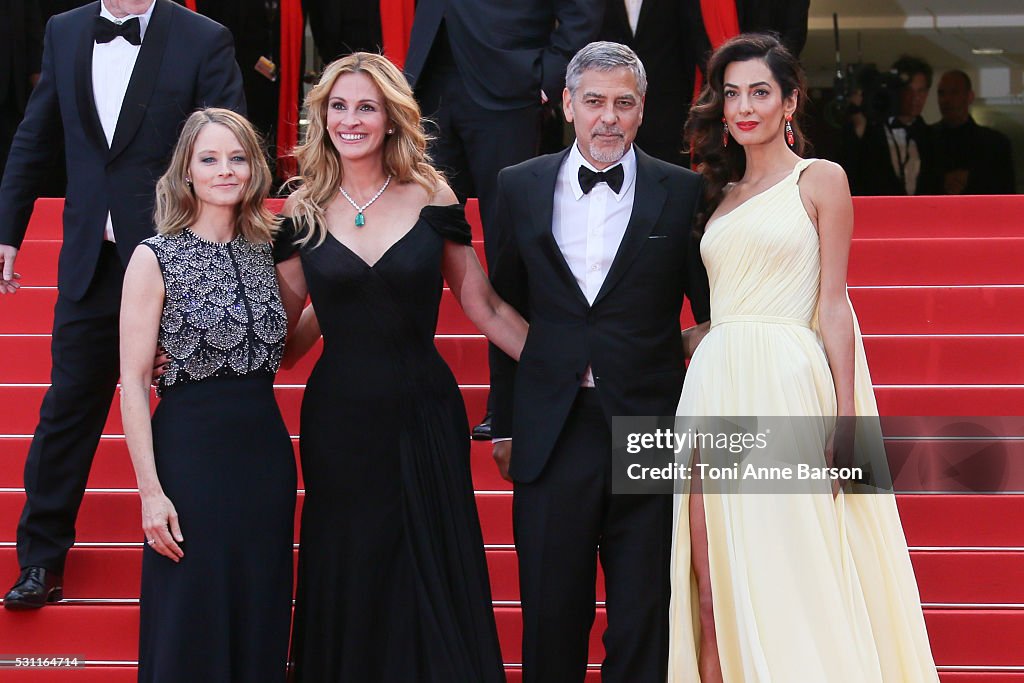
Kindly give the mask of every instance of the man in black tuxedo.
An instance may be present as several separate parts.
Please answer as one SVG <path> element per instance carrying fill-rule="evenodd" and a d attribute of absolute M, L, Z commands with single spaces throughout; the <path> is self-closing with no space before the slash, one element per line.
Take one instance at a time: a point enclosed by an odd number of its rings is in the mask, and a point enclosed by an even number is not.
<path fill-rule="evenodd" d="M 530 320 L 530 331 L 518 365 L 499 352 L 491 353 L 496 461 L 515 484 L 513 513 L 523 613 L 523 662 L 525 683 L 582 683 L 586 670 L 589 634 L 595 613 L 596 562 L 598 554 L 605 574 L 608 624 L 602 678 L 605 683 L 662 683 L 667 667 L 671 513 L 671 495 L 612 495 L 612 416 L 674 415 L 684 377 L 684 346 L 678 323 L 685 293 L 698 323 L 709 319 L 708 283 L 691 230 L 702 181 L 693 172 L 652 158 L 632 144 L 643 117 L 646 79 L 640 59 L 627 46 L 599 41 L 582 49 L 568 66 L 562 109 L 576 131 L 577 142 L 561 153 L 540 157 L 503 170 L 498 178 L 498 234 L 502 237 L 491 278 L 497 292 Z"/>
<path fill-rule="evenodd" d="M 563 87 L 566 65 L 574 53 L 598 35 L 605 0 L 515 0 L 419 0 L 417 7 L 404 70 L 425 115 L 431 117 L 438 127 L 429 150 L 432 160 L 444 172 L 461 201 L 474 196 L 479 199 L 484 233 L 486 262 L 492 267 L 498 237 L 494 234 L 496 181 L 499 170 L 535 156 L 539 145 L 542 103 L 558 96 Z M 490 439 L 490 406 L 483 423 L 473 430 L 473 438 Z"/>
<path fill-rule="evenodd" d="M 41 76 L 14 139 L 0 190 L 0 293 L 15 294 L 18 287 L 14 266 L 48 158 L 63 132 L 68 178 L 52 343 L 52 384 L 45 396 L 25 468 L 26 501 L 17 534 L 21 576 L 3 601 L 7 609 L 36 608 L 62 597 L 62 575 L 67 552 L 75 540 L 74 525 L 95 451 L 118 378 L 118 318 L 123 270 L 139 241 L 153 234 L 154 185 L 166 166 L 183 122 L 194 109 L 204 106 L 222 106 L 244 111 L 244 97 L 230 33 L 224 27 L 167 0 L 101 0 L 53 17 L 46 25 Z"/>
<path fill-rule="evenodd" d="M 699 47 L 706 42 L 699 2 L 681 2 L 677 0 L 608 0 L 599 39 L 625 44 L 635 51 L 644 64 L 650 83 L 644 106 L 645 124 L 637 134 L 636 143 L 648 153 L 661 160 L 688 167 L 690 159 L 683 152 L 683 130 L 693 94 L 696 68 L 701 58 Z"/>
<path fill-rule="evenodd" d="M 931 66 L 921 58 L 905 55 L 895 61 L 890 69 L 898 75 L 902 86 L 895 92 L 895 102 L 889 102 L 886 96 L 875 96 L 875 102 L 862 102 L 863 94 L 858 91 L 852 99 L 850 120 L 843 129 L 843 164 L 849 178 L 853 195 L 874 195 L 889 196 L 938 194 L 941 190 L 936 166 L 934 133 L 921 116 L 932 84 L 933 71 Z M 880 104 L 887 105 L 893 110 L 881 112 L 870 110 Z"/>

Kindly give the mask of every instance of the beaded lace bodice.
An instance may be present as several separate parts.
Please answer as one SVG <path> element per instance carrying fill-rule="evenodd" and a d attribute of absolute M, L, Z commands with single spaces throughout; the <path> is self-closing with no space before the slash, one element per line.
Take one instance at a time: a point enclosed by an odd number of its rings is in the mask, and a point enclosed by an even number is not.
<path fill-rule="evenodd" d="M 154 236 L 142 242 L 155 252 L 164 279 L 165 297 L 158 339 L 170 358 L 166 371 L 159 379 L 157 389 L 159 395 L 170 386 L 217 377 L 265 373 L 272 375 L 279 369 L 287 328 L 287 318 L 281 301 L 270 244 L 253 244 L 240 235 L 228 243 L 208 242 L 187 229 L 174 236 Z"/>

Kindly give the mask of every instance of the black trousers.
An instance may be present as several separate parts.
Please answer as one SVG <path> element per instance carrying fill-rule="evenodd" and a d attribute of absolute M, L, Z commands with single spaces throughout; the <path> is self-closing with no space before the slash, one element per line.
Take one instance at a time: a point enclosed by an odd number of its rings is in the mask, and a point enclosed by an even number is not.
<path fill-rule="evenodd" d="M 485 240 L 485 255 L 489 266 L 493 263 L 497 238 L 492 233 L 495 222 L 495 206 L 498 174 L 500 170 L 536 156 L 539 143 L 541 116 L 540 91 L 536 105 L 503 111 L 485 109 L 476 103 L 468 93 L 462 78 L 454 64 L 438 63 L 432 59 L 428 73 L 424 75 L 416 92 L 423 113 L 436 124 L 428 151 L 436 167 L 443 172 L 461 201 L 474 196 L 479 199 Z"/>
<path fill-rule="evenodd" d="M 596 389 L 581 389 L 544 472 L 536 481 L 527 484 L 515 483 L 513 513 L 515 540 L 518 553 L 523 620 L 523 683 L 583 683 L 586 672 L 589 636 L 595 613 L 595 583 L 598 557 L 605 575 L 608 626 L 603 638 L 606 653 L 602 668 L 602 683 L 663 683 L 667 675 L 672 496 L 611 494 L 612 437 Z"/>
<path fill-rule="evenodd" d="M 76 519 L 97 445 L 110 408 L 119 373 L 119 315 L 123 270 L 114 243 L 104 242 L 95 276 L 85 296 L 79 301 L 72 301 L 59 294 L 55 308 L 51 350 L 52 358 L 51 385 L 43 399 L 39 420 L 26 461 L 24 479 L 27 498 L 18 526 L 17 545 L 20 567 L 41 566 L 50 571 L 62 573 L 67 552 L 74 543 Z"/>

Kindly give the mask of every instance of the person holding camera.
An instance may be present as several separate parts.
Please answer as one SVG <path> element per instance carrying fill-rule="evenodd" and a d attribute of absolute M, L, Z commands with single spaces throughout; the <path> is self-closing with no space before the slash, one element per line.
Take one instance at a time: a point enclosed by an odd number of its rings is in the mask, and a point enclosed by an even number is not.
<path fill-rule="evenodd" d="M 863 85 L 851 95 L 850 118 L 844 133 L 844 166 L 850 180 L 852 195 L 920 195 L 937 193 L 938 185 L 935 167 L 933 133 L 921 116 L 932 82 L 933 68 L 922 59 L 904 55 L 893 64 L 890 78 L 883 74 L 871 89 Z"/>

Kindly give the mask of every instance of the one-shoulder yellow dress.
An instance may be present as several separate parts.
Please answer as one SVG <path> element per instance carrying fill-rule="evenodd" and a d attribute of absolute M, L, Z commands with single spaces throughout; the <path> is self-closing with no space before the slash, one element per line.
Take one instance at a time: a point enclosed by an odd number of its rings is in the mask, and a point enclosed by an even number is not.
<path fill-rule="evenodd" d="M 926 633 L 919 594 L 893 494 L 840 493 L 836 498 L 824 487 L 816 493 L 705 493 L 704 498 L 716 633 L 725 683 L 912 683 L 938 680 Z M 834 386 L 817 323 L 820 271 L 818 234 L 803 205 L 798 186 L 801 173 L 814 159 L 800 160 L 790 176 L 708 224 L 700 249 L 710 280 L 712 326 L 691 360 L 677 412 L 678 416 L 804 416 L 821 421 L 818 430 L 802 430 L 803 458 L 824 460 L 825 445 L 838 412 Z M 698 601 L 692 567 L 687 493 L 677 495 L 673 545 L 670 668 L 670 683 L 698 683 Z M 858 416 L 878 415 L 858 324 L 854 315 L 856 358 L 855 397 Z"/>

